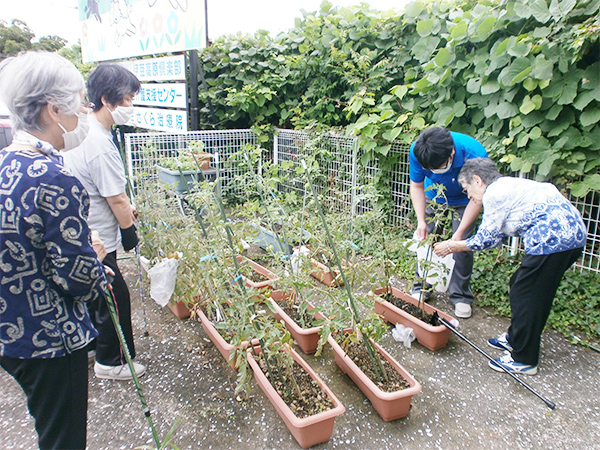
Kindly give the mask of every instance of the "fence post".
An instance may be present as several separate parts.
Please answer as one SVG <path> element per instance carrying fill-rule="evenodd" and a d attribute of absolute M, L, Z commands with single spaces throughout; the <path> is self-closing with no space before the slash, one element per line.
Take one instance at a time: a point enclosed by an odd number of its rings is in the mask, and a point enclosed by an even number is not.
<path fill-rule="evenodd" d="M 358 137 L 355 137 L 352 148 L 353 155 L 352 156 L 352 170 L 351 193 L 351 217 L 355 216 L 357 212 L 356 196 L 357 184 L 357 169 L 358 161 L 359 141 Z"/>

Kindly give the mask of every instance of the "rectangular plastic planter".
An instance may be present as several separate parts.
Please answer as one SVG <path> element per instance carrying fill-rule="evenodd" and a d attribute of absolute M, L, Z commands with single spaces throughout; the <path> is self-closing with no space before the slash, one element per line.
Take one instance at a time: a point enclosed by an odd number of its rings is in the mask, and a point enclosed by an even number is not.
<path fill-rule="evenodd" d="M 240 264 L 249 264 L 253 271 L 262 275 L 270 279 L 259 282 L 255 282 L 248 278 L 242 275 L 245 285 L 254 289 L 265 289 L 263 288 L 273 289 L 276 282 L 280 280 L 280 277 L 266 268 L 248 258 L 241 256 L 236 257 Z"/>
<path fill-rule="evenodd" d="M 375 300 L 375 313 L 382 316 L 385 320 L 393 324 L 399 323 L 405 326 L 413 329 L 417 340 L 420 344 L 433 351 L 437 350 L 446 346 L 449 340 L 451 332 L 445 325 L 432 326 L 415 317 L 382 298 Z M 413 305 L 419 306 L 419 301 L 407 294 L 396 288 L 392 287 L 392 295 Z M 443 318 L 452 322 L 454 318 L 434 307 L 425 303 L 423 305 L 425 312 L 432 315 L 435 311 Z M 377 296 L 386 293 L 386 288 L 380 288 L 374 291 Z"/>
<path fill-rule="evenodd" d="M 190 317 L 190 311 L 184 302 L 180 301 L 170 301 L 167 305 L 169 308 L 178 319 L 185 319 Z"/>
<path fill-rule="evenodd" d="M 205 332 L 216 347 L 228 363 L 229 363 L 230 354 L 236 347 L 225 340 L 204 313 L 199 306 L 197 309 L 198 318 L 199 317 Z M 233 364 L 229 366 L 236 370 Z"/>
<path fill-rule="evenodd" d="M 332 270 L 325 264 L 319 261 L 315 258 L 311 258 L 312 266 L 313 270 L 310 275 L 328 286 L 334 286 L 343 287 L 344 283 L 336 264 L 333 260 L 333 255 L 329 252 L 329 258 L 330 256 Z M 342 258 L 341 263 L 344 270 L 352 266 L 352 265 Z"/>
<path fill-rule="evenodd" d="M 301 447 L 306 448 L 328 441 L 332 437 L 335 418 L 345 412 L 345 408 L 312 368 L 301 358 L 299 354 L 292 349 L 292 357 L 311 377 L 325 393 L 332 402 L 334 406 L 333 408 L 302 419 L 298 418 L 290 409 L 273 387 L 254 358 L 251 349 L 248 349 L 247 359 L 252 368 L 257 383 L 268 398 L 290 431 Z M 259 353 L 260 347 L 256 348 Z"/>
<path fill-rule="evenodd" d="M 344 351 L 331 335 L 327 339 L 333 350 L 335 361 L 339 368 L 351 378 L 357 386 L 371 402 L 374 408 L 384 421 L 390 421 L 405 417 L 410 410 L 412 397 L 421 391 L 421 386 L 392 356 L 376 343 L 371 341 L 377 350 L 409 384 L 409 388 L 393 392 L 384 392 L 360 369 Z"/>
<path fill-rule="evenodd" d="M 283 320 L 286 327 L 298 345 L 305 354 L 312 354 L 316 352 L 318 345 L 319 337 L 319 331 L 321 330 L 322 326 L 307 328 L 303 328 L 287 315 L 283 309 L 277 304 L 277 300 L 283 299 L 285 295 L 289 296 L 295 294 L 279 290 L 272 291 L 271 299 L 274 309 L 278 312 L 273 316 L 278 320 Z M 315 307 L 308 301 L 308 306 L 307 310 L 310 312 Z M 322 313 L 316 313 L 314 317 L 317 319 L 323 318 Z"/>
<path fill-rule="evenodd" d="M 158 173 L 158 177 L 161 182 L 166 185 L 173 186 L 173 189 L 176 193 L 181 194 L 187 193 L 186 185 L 182 182 L 180 172 L 177 170 L 171 170 L 157 165 Z M 185 180 L 188 184 L 197 182 L 199 177 L 199 170 L 187 170 L 182 172 Z"/>

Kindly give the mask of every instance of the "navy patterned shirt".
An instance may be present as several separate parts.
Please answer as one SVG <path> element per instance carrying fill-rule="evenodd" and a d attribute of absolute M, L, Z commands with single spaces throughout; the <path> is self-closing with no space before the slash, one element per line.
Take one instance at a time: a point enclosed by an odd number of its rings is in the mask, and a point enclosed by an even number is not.
<path fill-rule="evenodd" d="M 482 222 L 476 234 L 465 241 L 470 250 L 481 250 L 499 245 L 505 236 L 522 236 L 525 253 L 531 255 L 546 255 L 583 247 L 586 240 L 586 228 L 580 213 L 558 190 L 554 185 L 520 178 L 502 177 L 487 186 L 483 198 L 483 215 Z"/>
<path fill-rule="evenodd" d="M 52 158 L 36 152 L 1 150 L 0 155 L 0 356 L 29 359 L 59 357 L 84 347 L 98 334 L 90 320 L 86 303 L 102 295 L 107 283 L 103 265 L 99 262 L 91 245 L 90 230 L 86 222 L 89 199 L 80 182 L 58 162 Z"/>

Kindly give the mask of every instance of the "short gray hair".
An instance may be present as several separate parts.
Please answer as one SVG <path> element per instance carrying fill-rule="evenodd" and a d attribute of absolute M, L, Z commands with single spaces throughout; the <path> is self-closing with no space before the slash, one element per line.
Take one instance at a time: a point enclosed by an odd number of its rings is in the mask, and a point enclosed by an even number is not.
<path fill-rule="evenodd" d="M 41 131 L 45 127 L 40 122 L 40 114 L 45 106 L 49 103 L 58 107 L 61 112 L 67 114 L 75 114 L 79 109 L 81 100 L 80 93 L 85 87 L 83 77 L 71 62 L 55 53 L 40 51 L 28 51 L 6 59 L 0 63 L 0 100 L 4 102 L 11 114 L 11 119 L 15 130 L 32 131 Z"/>
<path fill-rule="evenodd" d="M 502 176 L 498 171 L 496 164 L 489 158 L 475 158 L 466 160 L 458 176 L 457 181 L 461 184 L 471 184 L 474 175 L 479 176 L 486 185 L 488 185 Z"/>

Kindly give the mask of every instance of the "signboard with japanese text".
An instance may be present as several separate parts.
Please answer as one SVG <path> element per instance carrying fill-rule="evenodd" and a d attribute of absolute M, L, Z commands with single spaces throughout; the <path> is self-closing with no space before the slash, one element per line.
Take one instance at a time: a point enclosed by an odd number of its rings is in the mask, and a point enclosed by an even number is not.
<path fill-rule="evenodd" d="M 156 58 L 123 61 L 119 63 L 135 74 L 138 79 L 142 82 L 147 81 L 159 81 L 182 80 L 186 80 L 186 65 L 184 55 L 178 55 L 174 56 L 168 56 Z"/>
<path fill-rule="evenodd" d="M 205 2 L 200 0 L 78 0 L 79 17 L 81 29 L 81 39 L 82 57 L 84 62 L 113 60 L 145 55 L 173 52 L 204 48 L 206 44 L 205 19 Z"/>
<path fill-rule="evenodd" d="M 145 108 L 135 107 L 135 111 L 132 119 L 131 124 L 138 127 L 148 129 L 173 133 L 188 132 L 188 118 L 187 111 L 183 110 L 174 110 L 155 108 Z"/>
<path fill-rule="evenodd" d="M 140 90 L 133 99 L 133 104 L 141 106 L 154 106 L 172 108 L 178 108 L 187 109 L 187 89 L 185 83 L 143 83 Z"/>

